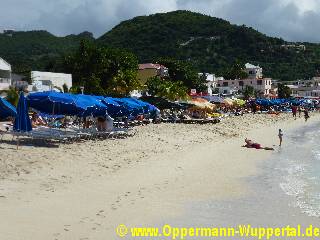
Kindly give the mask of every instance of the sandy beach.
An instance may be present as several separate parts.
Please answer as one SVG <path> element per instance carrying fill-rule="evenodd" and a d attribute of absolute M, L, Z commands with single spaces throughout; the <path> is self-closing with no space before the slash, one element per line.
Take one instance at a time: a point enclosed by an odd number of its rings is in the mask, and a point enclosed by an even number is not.
<path fill-rule="evenodd" d="M 5 135 L 1 144 L 0 169 L 0 239 L 13 240 L 31 239 L 35 240 L 52 239 L 64 240 L 68 239 L 116 239 L 115 228 L 120 224 L 131 226 L 151 226 L 187 215 L 187 206 L 191 203 L 207 201 L 233 201 L 237 204 L 237 199 L 243 199 L 254 190 L 247 182 L 248 178 L 258 175 L 262 172 L 261 164 L 272 155 L 273 151 L 242 148 L 244 138 L 248 137 L 266 146 L 279 150 L 277 132 L 280 127 L 286 132 L 320 120 L 320 115 L 314 114 L 306 124 L 303 118 L 293 119 L 291 114 L 282 114 L 278 116 L 262 114 L 252 114 L 242 116 L 225 118 L 220 124 L 195 125 L 171 124 L 151 125 L 136 127 L 134 136 L 123 139 L 112 139 L 82 142 L 70 144 L 54 144 L 46 145 L 23 142 L 20 149 L 16 150 L 16 144 L 9 135 Z M 285 136 L 282 148 L 286 147 Z M 267 204 L 267 200 L 261 202 Z"/>

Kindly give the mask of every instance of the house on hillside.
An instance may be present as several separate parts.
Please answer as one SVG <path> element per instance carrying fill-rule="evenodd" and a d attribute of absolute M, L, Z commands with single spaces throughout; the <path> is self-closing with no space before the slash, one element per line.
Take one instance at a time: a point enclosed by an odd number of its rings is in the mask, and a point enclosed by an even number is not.
<path fill-rule="evenodd" d="M 206 79 L 206 83 L 205 83 L 207 88 L 207 92 L 206 92 L 209 96 L 213 96 L 212 95 L 217 86 L 217 79 L 215 75 L 216 74 L 204 73 L 198 73 L 198 75 L 200 78 L 204 78 Z"/>
<path fill-rule="evenodd" d="M 263 70 L 260 66 L 255 66 L 249 63 L 248 63 L 246 64 L 245 65 L 245 71 L 248 75 L 249 76 L 245 79 L 236 79 L 232 80 L 220 79 L 217 82 L 217 88 L 219 89 L 219 93 L 228 95 L 232 95 L 240 92 L 244 90 L 245 90 L 246 86 L 250 86 L 254 88 L 254 90 L 258 92 L 262 96 L 268 96 L 270 93 L 271 88 L 272 84 L 272 79 L 270 78 L 263 78 Z"/>
<path fill-rule="evenodd" d="M 286 82 L 283 83 L 287 85 L 286 86 L 290 88 L 293 97 L 312 97 L 319 98 L 320 96 L 320 77 L 313 77 L 312 79 L 306 80 L 298 80 L 294 81 Z"/>
<path fill-rule="evenodd" d="M 159 64 L 147 63 L 143 63 L 145 64 L 139 64 L 139 67 L 137 77 L 139 81 L 142 85 L 146 84 L 149 78 L 157 76 L 161 77 L 165 77 L 169 76 L 168 70 L 169 69 L 164 66 Z"/>
<path fill-rule="evenodd" d="M 31 78 L 32 84 L 28 86 L 28 91 L 32 92 L 51 91 L 63 91 L 63 87 L 65 84 L 69 90 L 72 86 L 72 76 L 71 74 L 59 73 L 48 72 L 32 71 L 31 74 Z"/>
<path fill-rule="evenodd" d="M 4 59 L 0 58 L 0 90 L 8 90 L 10 88 L 11 84 L 11 65 L 7 62 Z"/>
<path fill-rule="evenodd" d="M 249 63 L 245 64 L 245 72 L 248 74 L 248 78 L 253 79 L 259 79 L 263 78 L 263 69 L 261 67 L 253 65 Z"/>

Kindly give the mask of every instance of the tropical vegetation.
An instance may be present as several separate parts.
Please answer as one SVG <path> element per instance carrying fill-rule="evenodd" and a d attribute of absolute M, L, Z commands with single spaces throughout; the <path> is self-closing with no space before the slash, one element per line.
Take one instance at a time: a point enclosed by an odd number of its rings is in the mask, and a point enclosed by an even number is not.
<path fill-rule="evenodd" d="M 145 62 L 156 62 L 166 65 L 170 70 L 171 79 L 166 79 L 174 85 L 182 85 L 189 89 L 195 88 L 201 91 L 203 79 L 197 77 L 196 72 L 211 73 L 227 78 L 245 78 L 243 71 L 239 71 L 243 63 L 249 62 L 262 67 L 266 76 L 282 80 L 306 79 L 317 75 L 320 68 L 320 44 L 308 43 L 291 43 L 279 38 L 269 37 L 249 27 L 233 25 L 222 19 L 188 11 L 176 11 L 172 12 L 136 17 L 130 20 L 124 21 L 105 34 L 96 39 L 89 32 L 61 37 L 55 36 L 45 31 L 14 32 L 0 34 L 0 56 L 12 64 L 14 72 L 28 76 L 31 70 L 48 71 L 59 71 L 73 74 L 75 86 L 71 91 L 80 91 L 78 87 L 84 85 L 86 93 L 127 94 L 131 89 L 139 87 L 139 83 L 135 81 L 137 64 Z"/>

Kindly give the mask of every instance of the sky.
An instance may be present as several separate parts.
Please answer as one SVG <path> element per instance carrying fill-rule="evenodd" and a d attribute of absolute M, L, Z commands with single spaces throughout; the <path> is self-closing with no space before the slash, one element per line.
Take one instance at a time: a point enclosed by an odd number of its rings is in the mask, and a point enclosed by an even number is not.
<path fill-rule="evenodd" d="M 177 10 L 190 10 L 225 19 L 234 24 L 251 26 L 257 30 L 271 36 L 281 37 L 286 40 L 291 41 L 299 41 L 320 42 L 320 0 L 148 0 L 32 0 L 1 0 L 0 17 L 0 29 L 29 30 L 46 30 L 56 35 L 62 36 L 70 34 L 76 34 L 86 31 L 92 32 L 97 37 L 108 31 L 124 20 L 130 19 L 136 16 L 145 15 L 161 12 L 165 12 Z"/>

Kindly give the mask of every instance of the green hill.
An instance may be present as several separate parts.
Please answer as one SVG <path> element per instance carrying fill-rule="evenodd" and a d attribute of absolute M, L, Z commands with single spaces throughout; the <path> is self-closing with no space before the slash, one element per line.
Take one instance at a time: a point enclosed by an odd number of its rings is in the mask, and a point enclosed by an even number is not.
<path fill-rule="evenodd" d="M 92 33 L 85 32 L 78 35 L 69 35 L 65 37 L 57 37 L 45 31 L 28 31 L 26 32 L 14 32 L 11 34 L 0 34 L 0 56 L 9 62 L 13 67 L 13 71 L 19 73 L 29 72 L 31 70 L 43 70 L 50 69 L 50 65 L 54 64 L 54 60 L 60 57 L 67 52 L 75 50 L 79 45 L 80 41 L 83 39 L 93 39 Z"/>
<path fill-rule="evenodd" d="M 187 60 L 194 64 L 199 72 L 209 72 L 221 75 L 237 60 L 243 63 L 249 62 L 263 67 L 265 76 L 286 80 L 304 79 L 317 75 L 320 68 L 320 45 L 308 43 L 289 43 L 281 39 L 269 37 L 249 27 L 233 25 L 224 20 L 188 11 L 175 11 L 171 12 L 137 17 L 123 22 L 116 26 L 112 30 L 95 40 L 91 33 L 87 32 L 77 35 L 71 35 L 64 37 L 57 37 L 45 31 L 13 32 L 12 36 L 5 34 L 0 34 L 0 56 L 12 64 L 14 71 L 18 73 L 27 72 L 31 70 L 55 70 L 56 60 L 77 48 L 82 39 L 88 39 L 95 42 L 99 45 L 126 49 L 137 55 L 140 62 L 149 62 L 168 57 L 183 60 Z M 301 44 L 305 45 L 305 49 L 296 47 Z M 293 45 L 286 47 L 282 45 Z"/>
<path fill-rule="evenodd" d="M 167 13 L 138 17 L 123 22 L 98 39 L 99 44 L 115 47 L 125 48 L 136 54 L 139 58 L 140 62 L 149 62 L 161 57 L 170 57 L 185 60 L 190 60 L 197 67 L 199 71 L 223 74 L 224 70 L 238 59 L 243 63 L 249 62 L 263 66 L 265 75 L 284 80 L 293 80 L 299 78 L 308 78 L 315 75 L 320 65 L 320 44 L 302 43 L 306 46 L 306 50 L 300 50 L 292 46 L 286 48 L 283 45 L 295 44 L 300 46 L 300 43 L 289 43 L 281 39 L 269 37 L 249 27 L 233 25 L 224 20 L 200 14 L 187 11 L 176 11 Z"/>

